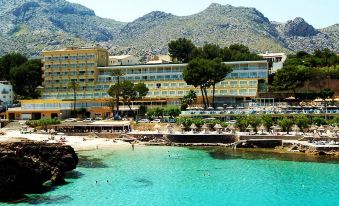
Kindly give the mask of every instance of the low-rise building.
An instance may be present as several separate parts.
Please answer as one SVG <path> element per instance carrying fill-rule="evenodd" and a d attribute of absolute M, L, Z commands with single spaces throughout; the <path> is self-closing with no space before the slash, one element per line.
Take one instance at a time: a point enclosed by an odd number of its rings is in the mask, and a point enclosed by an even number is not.
<path fill-rule="evenodd" d="M 138 58 L 132 55 L 120 55 L 118 56 L 109 56 L 109 66 L 126 65 L 134 65 L 139 64 L 139 62 Z"/>
<path fill-rule="evenodd" d="M 173 62 L 173 60 L 171 56 L 169 55 L 158 55 L 154 56 L 148 57 L 146 65 L 147 64 L 168 64 Z"/>
<path fill-rule="evenodd" d="M 274 73 L 278 70 L 282 68 L 285 61 L 286 61 L 287 57 L 285 53 L 267 53 L 263 54 L 259 54 L 257 55 L 261 56 L 269 62 L 271 68 L 271 72 Z"/>

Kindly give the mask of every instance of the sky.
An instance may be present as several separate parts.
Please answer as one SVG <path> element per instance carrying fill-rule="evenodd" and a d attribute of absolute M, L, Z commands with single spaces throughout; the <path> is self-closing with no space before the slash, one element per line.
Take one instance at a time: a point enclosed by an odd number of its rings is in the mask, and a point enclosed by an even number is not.
<path fill-rule="evenodd" d="M 282 0 L 278 1 L 266 0 L 165 0 L 85 0 L 68 0 L 68 1 L 81 4 L 95 11 L 96 15 L 102 17 L 124 22 L 130 22 L 152 11 L 162 11 L 180 16 L 184 16 L 197 13 L 205 9 L 212 3 L 219 3 L 224 5 L 229 4 L 235 6 L 255 7 L 272 21 L 283 22 L 294 19 L 296 17 L 301 17 L 316 28 L 323 28 L 334 24 L 339 23 L 339 0 Z"/>

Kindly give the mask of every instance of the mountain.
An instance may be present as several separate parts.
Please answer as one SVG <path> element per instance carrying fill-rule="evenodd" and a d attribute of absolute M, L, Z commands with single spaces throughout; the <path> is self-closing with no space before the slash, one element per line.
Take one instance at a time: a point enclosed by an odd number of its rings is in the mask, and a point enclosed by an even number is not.
<path fill-rule="evenodd" d="M 64 0 L 0 0 L 0 28 L 1 36 L 6 39 L 7 43 L 12 46 L 2 48 L 1 53 L 15 51 L 22 52 L 31 55 L 39 55 L 40 50 L 47 48 L 57 48 L 72 44 L 79 45 L 88 44 L 94 42 L 109 41 L 116 35 L 125 24 L 123 23 L 108 19 L 104 19 L 96 16 L 93 10 L 91 10 L 81 5 L 70 3 Z"/>
<path fill-rule="evenodd" d="M 94 11 L 81 5 L 68 2 L 64 0 L 0 0 L 0 41 L 1 45 L 0 54 L 16 51 L 31 56 L 38 56 L 43 49 L 54 49 L 69 46 L 101 46 L 109 49 L 111 53 L 120 54 L 136 54 L 141 56 L 149 54 L 167 53 L 167 43 L 182 36 L 191 39 L 198 47 L 206 43 L 214 43 L 224 46 L 236 43 L 240 43 L 249 46 L 251 50 L 258 52 L 270 51 L 275 52 L 281 51 L 288 52 L 303 50 L 310 52 L 316 49 L 329 48 L 338 52 L 339 48 L 338 36 L 339 24 L 319 30 L 308 24 L 304 19 L 299 18 L 283 23 L 272 22 L 255 8 L 235 7 L 228 5 L 212 4 L 202 12 L 188 16 L 179 16 L 159 11 L 155 11 L 128 23 L 120 22 L 110 19 L 101 18 L 95 15 Z"/>

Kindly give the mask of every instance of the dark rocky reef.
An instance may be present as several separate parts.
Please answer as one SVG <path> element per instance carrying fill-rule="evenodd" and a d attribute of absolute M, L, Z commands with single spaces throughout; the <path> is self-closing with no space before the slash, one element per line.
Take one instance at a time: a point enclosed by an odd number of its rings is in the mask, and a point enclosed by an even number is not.
<path fill-rule="evenodd" d="M 27 141 L 22 142 L 0 143 L 0 201 L 8 201 L 23 196 L 24 194 L 42 191 L 44 183 L 50 180 L 53 185 L 65 184 L 64 177 L 65 172 L 75 169 L 78 163 L 78 158 L 73 148 L 72 147 L 59 144 L 48 144 L 39 142 Z"/>

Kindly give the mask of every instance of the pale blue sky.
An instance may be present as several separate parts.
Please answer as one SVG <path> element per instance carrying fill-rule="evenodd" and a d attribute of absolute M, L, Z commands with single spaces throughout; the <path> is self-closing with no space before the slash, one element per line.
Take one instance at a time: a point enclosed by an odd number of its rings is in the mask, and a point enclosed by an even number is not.
<path fill-rule="evenodd" d="M 230 4 L 234 6 L 239 6 L 254 7 L 256 8 L 272 21 L 284 22 L 295 18 L 296 17 L 302 17 L 316 28 L 323 28 L 334 24 L 339 23 L 339 0 L 268 0 L 166 0 L 168 1 L 162 0 L 69 0 L 67 1 L 79 3 L 94 10 L 99 17 L 111 18 L 120 21 L 129 22 L 150 12 L 156 10 L 162 11 L 181 16 L 193 14 L 203 10 L 213 2 L 223 4 Z"/>

